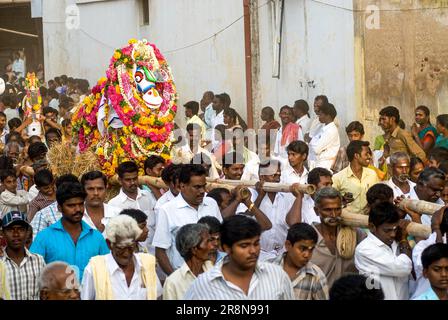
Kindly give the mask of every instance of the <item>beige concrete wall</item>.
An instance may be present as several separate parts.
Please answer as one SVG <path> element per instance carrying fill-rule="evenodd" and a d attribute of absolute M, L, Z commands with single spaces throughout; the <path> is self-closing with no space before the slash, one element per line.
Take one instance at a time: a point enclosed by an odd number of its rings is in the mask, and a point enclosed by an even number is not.
<path fill-rule="evenodd" d="M 360 11 L 355 16 L 355 36 L 357 96 L 357 103 L 361 110 L 361 114 L 370 140 L 381 131 L 377 124 L 379 110 L 384 106 L 393 105 L 400 109 L 400 113 L 408 129 L 412 125 L 414 108 L 421 104 L 427 105 L 431 110 L 433 120 L 438 113 L 448 113 L 448 8 L 448 1 L 426 0 L 403 1 L 393 0 L 376 1 L 366 0 L 359 0 L 356 9 L 363 10 L 370 4 L 375 4 L 380 8 L 379 15 L 379 29 L 370 29 L 366 27 L 366 20 L 371 15 Z"/>

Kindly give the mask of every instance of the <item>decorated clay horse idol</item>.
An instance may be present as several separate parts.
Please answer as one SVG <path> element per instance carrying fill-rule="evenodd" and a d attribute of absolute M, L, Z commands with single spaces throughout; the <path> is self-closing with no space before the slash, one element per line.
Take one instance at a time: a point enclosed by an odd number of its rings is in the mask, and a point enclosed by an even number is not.
<path fill-rule="evenodd" d="M 42 122 L 42 98 L 40 94 L 40 84 L 39 80 L 34 73 L 28 73 L 25 82 L 26 95 L 24 97 L 22 103 L 22 108 L 24 112 L 24 118 L 32 117 L 32 123 L 26 127 L 26 134 L 30 137 L 35 135 L 38 136 L 43 137 Z"/>
<path fill-rule="evenodd" d="M 96 154 L 104 172 L 109 177 L 115 174 L 116 167 L 122 162 L 130 160 L 135 161 L 143 171 L 143 164 L 146 158 L 151 155 L 159 155 L 169 160 L 174 124 L 174 119 L 177 108 L 176 104 L 177 96 L 170 68 L 165 59 L 155 45 L 143 40 L 139 41 L 131 39 L 127 46 L 115 51 L 106 72 L 106 78 L 100 79 L 90 95 L 86 97 L 72 118 L 73 131 L 79 136 L 79 151 L 93 150 Z"/>

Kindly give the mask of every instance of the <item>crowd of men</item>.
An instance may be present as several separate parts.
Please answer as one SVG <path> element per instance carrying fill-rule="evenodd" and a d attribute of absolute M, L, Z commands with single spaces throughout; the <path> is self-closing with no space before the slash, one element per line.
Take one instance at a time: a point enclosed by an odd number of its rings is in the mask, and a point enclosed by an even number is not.
<path fill-rule="evenodd" d="M 379 112 L 378 123 L 385 133 L 375 138 L 373 146 L 364 139 L 364 126 L 358 121 L 350 122 L 345 129 L 349 142 L 348 146 L 341 146 L 336 109 L 323 94 L 314 99 L 315 118 L 311 118 L 309 105 L 304 99 L 279 109 L 279 123 L 271 106 L 262 109 L 263 126 L 253 134 L 236 110 L 232 108 L 229 94 L 205 92 L 200 102 L 190 101 L 183 106 L 187 120 L 186 135 L 177 137 L 173 147 L 171 162 L 155 155 L 148 157 L 144 166 L 145 175 L 162 179 L 167 188 L 139 184 L 137 164 L 131 161 L 120 163 L 117 169 L 120 190 L 109 200 L 108 192 L 112 187 L 101 171 L 90 171 L 79 177 L 69 174 L 55 176 L 46 154 L 58 143 L 77 146 L 70 125 L 71 110 L 89 90 L 85 81 L 62 77 L 49 81 L 49 88 L 42 88 L 45 137 L 27 136 L 24 129 L 30 122 L 19 113 L 20 89 L 13 86 L 1 98 L 0 126 L 3 154 L 0 158 L 0 211 L 2 226 L 0 249 L 0 298 L 18 300 L 80 299 L 89 300 L 221 299 L 374 300 L 448 300 L 448 214 L 445 210 L 448 199 L 448 114 L 436 116 L 436 127 L 431 125 L 429 108 L 422 106 L 415 108 L 415 123 L 406 131 L 397 108 L 388 105 Z M 399 204 L 406 198 L 440 204 L 442 208 L 431 215 L 422 214 Z M 349 227 L 343 223 L 342 211 L 368 216 L 369 225 L 364 228 Z M 313 185 L 316 192 L 309 194 L 294 187 L 291 192 L 264 189 L 266 183 Z M 427 239 L 408 235 L 408 225 L 412 222 L 431 227 L 431 234 Z M 246 188 L 242 185 L 208 184 L 208 178 L 214 181 L 245 180 L 257 181 L 254 187 Z"/>

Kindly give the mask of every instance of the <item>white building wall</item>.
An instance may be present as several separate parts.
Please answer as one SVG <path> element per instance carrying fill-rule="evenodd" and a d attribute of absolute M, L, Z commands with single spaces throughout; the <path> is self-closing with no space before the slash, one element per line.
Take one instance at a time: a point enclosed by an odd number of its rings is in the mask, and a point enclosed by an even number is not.
<path fill-rule="evenodd" d="M 283 105 L 292 106 L 295 100 L 302 99 L 308 101 L 310 108 L 310 115 L 314 118 L 313 105 L 314 97 L 321 94 L 327 95 L 331 103 L 335 105 L 341 125 L 341 138 L 347 123 L 355 119 L 356 115 L 354 88 L 354 21 L 352 12 L 332 7 L 306 0 L 285 0 L 282 40 L 281 56 L 280 79 L 272 78 L 272 45 L 271 10 L 269 6 L 259 8 L 260 22 L 260 77 L 262 92 L 262 106 L 272 106 L 277 113 Z M 332 0 L 331 4 L 352 9 L 352 0 Z M 309 86 L 306 82 L 314 80 L 315 87 Z"/>
<path fill-rule="evenodd" d="M 94 1 L 82 0 L 43 0 L 44 42 L 46 77 L 51 78 L 58 75 L 65 74 L 75 77 L 87 78 L 91 84 L 104 75 L 114 48 L 122 47 L 131 38 L 146 38 L 157 45 L 171 66 L 179 95 L 179 106 L 190 100 L 199 101 L 204 91 L 211 90 L 217 93 L 226 92 L 232 97 L 232 105 L 242 116 L 246 118 L 246 103 L 243 4 L 242 0 L 176 0 L 169 3 L 165 0 L 150 0 L 149 26 L 141 26 L 141 15 L 139 1 L 135 0 Z M 259 72 L 260 102 L 254 105 L 254 115 L 255 125 L 259 124 L 260 109 L 268 104 L 277 111 L 285 104 L 292 105 L 296 99 L 308 100 L 312 111 L 313 98 L 319 94 L 325 94 L 336 107 L 343 132 L 343 127 L 356 117 L 354 91 L 354 28 L 353 13 L 307 0 L 285 0 L 282 43 L 280 79 L 272 78 L 272 35 L 270 6 L 263 0 L 258 0 L 260 60 Z M 65 25 L 65 7 L 76 2 L 80 13 L 80 24 L 78 29 L 67 29 Z M 352 8 L 352 0 L 331 0 L 332 4 L 348 8 Z M 177 122 L 184 124 L 184 108 L 179 108 Z M 210 39 L 205 40 L 238 19 L 234 24 Z M 307 82 L 314 80 L 315 88 L 309 87 Z"/>

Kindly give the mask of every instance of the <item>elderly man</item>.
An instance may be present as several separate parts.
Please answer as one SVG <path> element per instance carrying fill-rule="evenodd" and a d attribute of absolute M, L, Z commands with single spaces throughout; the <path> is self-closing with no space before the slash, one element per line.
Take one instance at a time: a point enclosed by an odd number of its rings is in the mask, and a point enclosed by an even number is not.
<path fill-rule="evenodd" d="M 181 300 L 192 283 L 200 274 L 207 271 L 214 266 L 210 260 L 210 254 L 213 246 L 208 227 L 203 224 L 187 224 L 180 228 L 176 236 L 176 247 L 181 256 L 184 258 L 185 262 L 181 267 L 170 275 L 165 281 L 163 291 L 163 300 Z"/>
<path fill-rule="evenodd" d="M 81 178 L 81 182 L 87 195 L 85 202 L 85 210 L 83 220 L 91 227 L 103 233 L 108 222 L 112 218 L 120 214 L 120 208 L 104 203 L 106 199 L 107 178 L 101 171 L 91 171 L 84 174 Z"/>
<path fill-rule="evenodd" d="M 328 284 L 330 288 L 335 280 L 346 274 L 355 272 L 354 257 L 353 258 L 354 250 L 348 255 L 342 256 L 344 248 L 337 245 L 338 236 L 341 231 L 342 198 L 340 193 L 335 189 L 331 187 L 325 187 L 317 192 L 315 198 L 315 212 L 319 215 L 321 222 L 319 223 L 314 222 L 312 225 L 316 230 L 318 234 L 318 239 L 311 262 L 315 264 L 322 269 L 327 278 Z M 365 237 L 365 233 L 359 229 L 353 230 L 353 242 L 344 244 L 353 248 Z"/>
<path fill-rule="evenodd" d="M 80 300 L 79 282 L 75 271 L 71 266 L 64 262 L 56 261 L 46 265 L 40 276 L 39 284 L 40 300 Z"/>
<path fill-rule="evenodd" d="M 411 190 L 417 185 L 408 179 L 410 179 L 410 158 L 408 154 L 403 152 L 395 152 L 390 156 L 389 161 L 389 171 L 392 175 L 391 179 L 387 183 L 393 190 L 394 194 L 394 198 L 398 197 L 403 196 L 407 198 L 411 195 Z"/>
<path fill-rule="evenodd" d="M 178 231 L 183 225 L 190 223 L 196 223 L 202 216 L 213 216 L 222 221 L 220 210 L 215 200 L 209 197 L 205 197 L 206 175 L 205 169 L 201 165 L 187 164 L 182 166 L 179 175 L 179 180 L 180 192 L 175 199 L 167 203 L 161 207 L 158 213 L 156 231 L 154 236 L 153 245 L 156 249 L 156 256 L 163 271 L 168 275 L 181 266 L 185 262 L 175 247 L 175 238 Z"/>
<path fill-rule="evenodd" d="M 440 197 L 441 193 L 444 189 L 445 185 L 445 174 L 441 170 L 434 168 L 426 168 L 419 176 L 416 186 L 412 189 L 411 187 L 410 198 L 416 200 L 422 200 L 443 205 L 444 205 L 444 201 Z M 427 215 L 421 215 L 421 223 L 427 225 L 431 225 L 431 216 Z"/>
<path fill-rule="evenodd" d="M 155 257 L 149 254 L 142 253 L 134 254 L 138 239 L 142 232 L 135 219 L 127 215 L 120 215 L 111 219 L 106 227 L 106 242 L 111 252 L 107 255 L 97 256 L 92 258 L 85 270 L 82 285 L 81 296 L 82 300 L 156 300 L 161 293 L 161 286 L 156 274 L 155 268 L 156 264 Z"/>
<path fill-rule="evenodd" d="M 369 224 L 370 234 L 356 247 L 355 258 L 355 264 L 360 273 L 365 275 L 381 284 L 386 300 L 409 300 L 409 278 L 413 269 L 411 257 L 412 250 L 407 240 L 407 235 L 406 228 L 410 221 L 399 220 L 399 214 L 394 205 L 388 202 L 384 202 L 375 206 L 370 210 L 369 217 Z"/>
<path fill-rule="evenodd" d="M 353 194 L 353 201 L 348 204 L 348 209 L 354 213 L 361 214 L 367 214 L 366 207 L 367 206 L 366 195 L 367 190 L 373 185 L 379 182 L 379 178 L 374 170 L 368 168 L 372 158 L 371 151 L 369 147 L 369 142 L 365 141 L 358 141 L 351 141 L 347 148 L 347 157 L 350 162 L 349 166 L 344 169 L 333 176 L 333 187 L 344 195 L 348 193 Z"/>
<path fill-rule="evenodd" d="M 291 283 L 286 273 L 279 266 L 265 262 L 259 262 L 261 228 L 255 220 L 241 215 L 237 215 L 226 219 L 222 225 L 222 244 L 227 256 L 211 270 L 200 275 L 192 284 L 185 295 L 185 300 L 292 300 L 294 295 Z"/>

